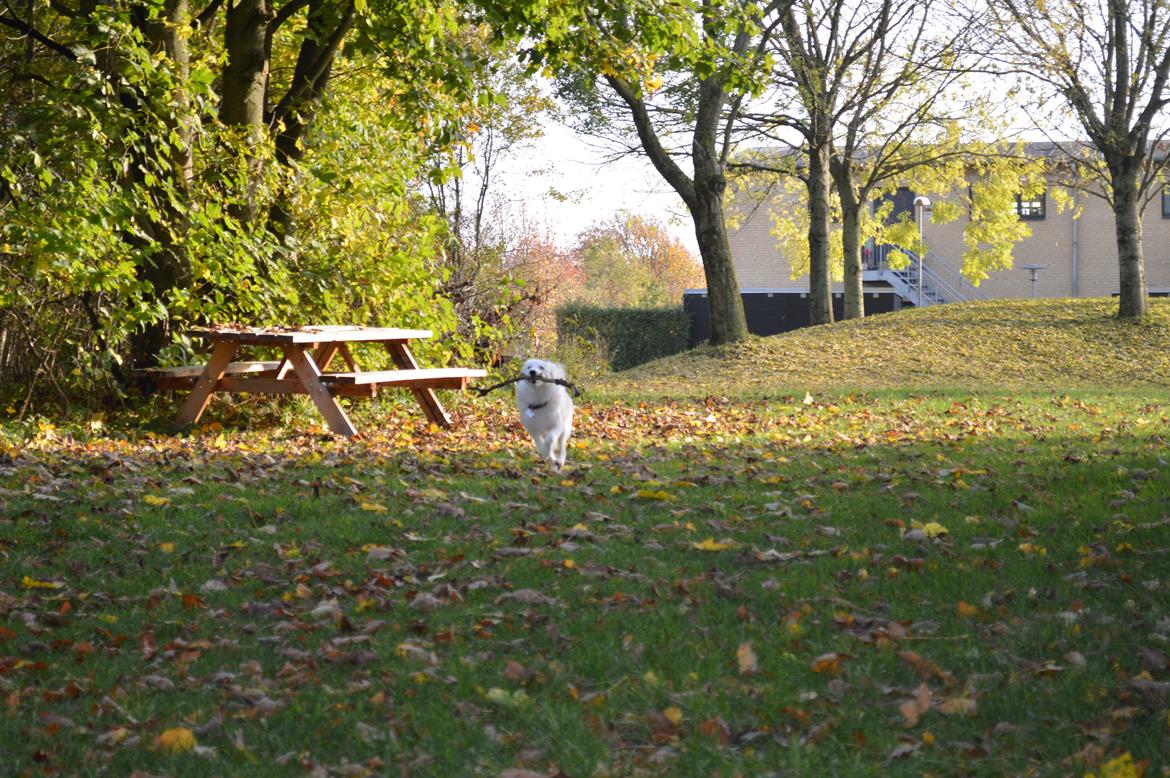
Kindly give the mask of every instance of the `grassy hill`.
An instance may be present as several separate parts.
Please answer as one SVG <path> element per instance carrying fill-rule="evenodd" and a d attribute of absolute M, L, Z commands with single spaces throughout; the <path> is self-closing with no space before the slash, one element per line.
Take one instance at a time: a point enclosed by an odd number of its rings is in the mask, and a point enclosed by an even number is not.
<path fill-rule="evenodd" d="M 976 302 L 915 309 L 795 331 L 722 348 L 704 347 L 616 374 L 601 383 L 605 391 L 622 392 L 630 390 L 669 395 L 759 393 L 767 391 L 875 390 L 897 388 L 1018 389 L 1083 389 L 1117 387 L 1170 387 L 1170 301 L 1153 300 L 1149 317 L 1139 325 L 1116 319 L 1116 301 L 1103 300 L 1023 300 Z"/>

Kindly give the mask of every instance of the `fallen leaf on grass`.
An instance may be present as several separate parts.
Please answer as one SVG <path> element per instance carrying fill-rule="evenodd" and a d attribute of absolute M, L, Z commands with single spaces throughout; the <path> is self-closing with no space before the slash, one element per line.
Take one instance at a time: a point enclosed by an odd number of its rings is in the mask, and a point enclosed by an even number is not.
<path fill-rule="evenodd" d="M 156 737 L 152 743 L 157 750 L 167 753 L 180 753 L 188 751 L 195 747 L 196 741 L 194 734 L 191 730 L 184 727 L 175 727 L 166 730 Z"/>
<path fill-rule="evenodd" d="M 729 743 L 731 738 L 731 733 L 728 724 L 720 717 L 715 717 L 702 722 L 699 726 L 699 731 L 706 736 L 714 738 L 721 744 L 725 745 Z"/>
<path fill-rule="evenodd" d="M 829 652 L 821 655 L 815 658 L 811 665 L 812 672 L 823 674 L 836 675 L 842 671 L 842 664 L 844 660 L 851 657 L 850 655 L 837 652 Z"/>
<path fill-rule="evenodd" d="M 936 706 L 936 710 L 943 715 L 970 715 L 975 713 L 977 709 L 976 702 L 972 696 L 964 695 L 950 698 Z"/>
<path fill-rule="evenodd" d="M 961 600 L 957 604 L 956 608 L 958 615 L 962 618 L 973 618 L 979 614 L 979 610 L 978 606 L 973 605 Z"/>
<path fill-rule="evenodd" d="M 898 656 L 902 661 L 913 669 L 920 677 L 927 678 L 935 678 L 946 679 L 950 677 L 950 673 L 942 670 L 935 662 L 925 659 L 915 652 L 908 650 L 898 651 Z"/>
<path fill-rule="evenodd" d="M 754 673 L 758 671 L 758 661 L 750 640 L 740 645 L 736 653 L 739 671 L 741 675 Z"/>
<path fill-rule="evenodd" d="M 51 581 L 45 581 L 34 579 L 27 575 L 22 578 L 22 587 L 28 589 L 58 589 L 64 586 L 63 582 Z"/>
<path fill-rule="evenodd" d="M 720 542 L 716 541 L 712 538 L 708 538 L 698 542 L 692 543 L 691 546 L 697 550 L 706 551 L 723 551 L 734 547 L 738 544 L 730 541 Z"/>
<path fill-rule="evenodd" d="M 923 683 L 917 688 L 914 698 L 905 701 L 899 705 L 899 711 L 903 717 L 905 726 L 911 728 L 917 726 L 922 715 L 929 711 L 932 705 L 932 693 L 927 684 Z"/>
<path fill-rule="evenodd" d="M 557 605 L 559 601 L 555 598 L 549 597 L 533 589 L 522 589 L 503 594 L 496 598 L 495 603 L 496 605 L 506 602 L 512 602 L 527 605 Z"/>

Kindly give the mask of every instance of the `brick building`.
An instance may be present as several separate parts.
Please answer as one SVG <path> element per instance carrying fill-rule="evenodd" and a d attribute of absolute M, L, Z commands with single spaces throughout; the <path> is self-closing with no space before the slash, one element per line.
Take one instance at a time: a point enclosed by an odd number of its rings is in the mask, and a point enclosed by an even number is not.
<path fill-rule="evenodd" d="M 959 275 L 964 249 L 963 234 L 967 216 L 945 224 L 931 223 L 929 210 L 923 220 L 923 236 L 929 251 L 924 262 L 923 284 L 935 294 L 924 299 L 923 304 L 970 299 L 1019 298 L 1033 296 L 1032 274 L 1025 265 L 1036 265 L 1035 297 L 1102 297 L 1119 292 L 1119 273 L 1113 213 L 1104 199 L 1081 192 L 1075 195 L 1080 217 L 1074 219 L 1074 208 L 1059 212 L 1047 194 L 1017 203 L 1018 216 L 1028 222 L 1033 234 L 1015 245 L 1013 269 L 993 272 L 976 290 Z M 792 280 L 789 266 L 771 233 L 772 221 L 765 207 L 756 208 L 743 197 L 730 205 L 736 216 L 729 238 L 739 283 L 744 293 L 808 293 L 807 276 Z M 1148 205 L 1143 224 L 1143 245 L 1147 283 L 1151 294 L 1170 294 L 1170 191 L 1165 190 Z M 869 295 L 887 292 L 899 284 L 881 264 L 884 247 L 870 246 L 864 256 L 871 261 L 863 278 L 869 305 Z M 908 211 L 914 219 L 914 192 L 902 188 L 895 197 L 895 214 Z M 902 301 L 908 304 L 917 303 L 917 278 L 912 268 L 904 279 L 911 288 Z"/>

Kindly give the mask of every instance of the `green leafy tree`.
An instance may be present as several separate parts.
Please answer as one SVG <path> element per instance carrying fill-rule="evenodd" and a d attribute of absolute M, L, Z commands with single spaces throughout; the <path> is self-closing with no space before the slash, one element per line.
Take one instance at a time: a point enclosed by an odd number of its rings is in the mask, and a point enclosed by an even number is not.
<path fill-rule="evenodd" d="M 1119 316 L 1138 319 L 1147 311 L 1147 296 L 1142 239 L 1142 216 L 1150 200 L 1160 191 L 1168 158 L 1164 150 L 1170 127 L 1167 121 L 1170 102 L 1170 14 L 1163 0 L 990 0 L 996 23 L 991 28 L 1007 61 L 1040 87 L 1029 110 L 1038 123 L 1058 132 L 1072 120 L 1082 128 L 1089 143 L 1069 143 L 1060 137 L 1060 145 L 1083 174 L 1100 183 L 1101 193 L 1113 207 L 1120 279 Z"/>
<path fill-rule="evenodd" d="M 126 4 L 35 2 L 0 7 L 0 25 L 20 35 L 0 40 L 0 175 L 0 327 L 8 345 L 35 331 L 38 345 L 22 356 L 9 349 L 0 368 L 25 379 L 51 375 L 95 386 L 123 360 L 181 359 L 188 346 L 178 335 L 188 324 L 207 321 L 425 323 L 443 332 L 454 324 L 451 307 L 439 298 L 445 277 L 432 261 L 442 239 L 441 221 L 428 217 L 414 183 L 426 174 L 436 151 L 458 141 L 458 118 L 479 109 L 492 98 L 474 87 L 481 51 L 469 46 L 467 6 L 445 2 L 405 3 L 338 0 L 241 0 L 193 8 L 178 0 L 148 0 Z M 37 358 L 43 345 L 54 357 Z"/>
<path fill-rule="evenodd" d="M 986 132 L 991 123 L 975 121 L 979 105 L 973 101 L 954 99 L 966 71 L 977 63 L 969 45 L 971 24 L 941 25 L 946 34 L 936 33 L 943 10 L 938 2 L 897 3 L 892 0 L 800 0 L 785 10 L 781 31 L 770 43 L 778 65 L 771 75 L 776 90 L 770 99 L 780 108 L 746 118 L 762 135 L 797 155 L 768 153 L 743 156 L 737 165 L 751 169 L 771 170 L 804 181 L 808 214 L 802 219 L 809 246 L 799 254 L 808 257 L 812 319 L 817 324 L 832 320 L 830 258 L 833 252 L 830 220 L 835 209 L 842 226 L 838 251 L 842 253 L 846 319 L 864 316 L 861 253 L 867 204 L 878 194 L 913 175 L 915 168 L 930 167 L 932 179 L 945 170 L 962 183 L 965 179 L 964 166 L 947 164 L 954 158 L 972 153 L 961 126 L 965 124 Z"/>
<path fill-rule="evenodd" d="M 942 154 L 936 149 L 908 150 L 909 158 L 916 161 L 898 174 L 895 157 L 887 158 L 888 168 L 882 179 L 864 190 L 875 207 L 858 209 L 857 242 L 900 247 L 924 257 L 931 247 L 922 241 L 912 214 L 906 212 L 898 219 L 891 219 L 893 204 L 891 197 L 901 185 L 931 198 L 933 205 L 930 216 L 932 223 L 945 224 L 966 216 L 963 234 L 965 247 L 959 272 L 976 288 L 992 272 L 1012 268 L 1014 246 L 1032 234 L 1029 225 L 1017 216 L 1016 196 L 1033 196 L 1045 191 L 1049 178 L 1049 160 L 1026 155 L 1020 145 L 1009 149 L 977 144 L 961 147 L 961 153 Z M 773 225 L 771 232 L 789 263 L 793 279 L 809 273 L 807 189 L 784 186 L 784 178 L 756 186 L 758 203 L 769 210 Z M 830 198 L 829 271 L 834 281 L 847 277 L 847 221 L 836 189 Z M 1068 207 L 1071 200 L 1066 191 L 1053 187 L 1049 192 L 1058 210 Z M 895 269 L 909 265 L 910 257 L 897 249 L 888 255 L 888 263 Z"/>
<path fill-rule="evenodd" d="M 551 69 L 559 78 L 561 96 L 571 101 L 578 127 L 593 130 L 609 127 L 627 139 L 622 148 L 643 153 L 685 203 L 694 225 L 710 301 L 713 343 L 727 343 L 745 339 L 748 333 L 730 251 L 723 208 L 728 159 L 735 144 L 740 107 L 762 87 L 761 76 L 766 69 L 766 41 L 774 30 L 777 12 L 787 0 L 759 4 L 737 0 L 684 0 L 668 3 L 638 0 L 632 3 L 583 3 L 558 6 L 553 14 L 542 2 L 528 5 L 514 17 L 533 43 L 524 55 L 529 62 Z"/>

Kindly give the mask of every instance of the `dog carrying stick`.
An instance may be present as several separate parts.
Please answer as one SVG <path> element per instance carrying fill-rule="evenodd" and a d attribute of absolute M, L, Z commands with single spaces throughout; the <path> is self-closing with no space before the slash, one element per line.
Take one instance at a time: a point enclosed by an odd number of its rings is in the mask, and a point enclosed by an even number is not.
<path fill-rule="evenodd" d="M 572 383 L 563 379 L 548 379 L 537 377 L 516 376 L 516 377 L 506 380 L 486 388 L 475 388 L 475 391 L 482 397 L 495 390 L 521 381 L 527 380 L 534 383 L 539 382 L 550 383 L 562 386 L 571 390 L 574 397 L 578 397 L 582 395 L 582 390 Z"/>

